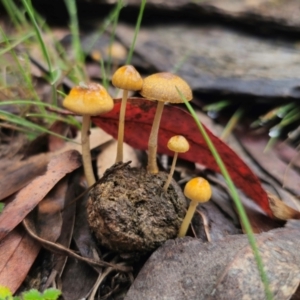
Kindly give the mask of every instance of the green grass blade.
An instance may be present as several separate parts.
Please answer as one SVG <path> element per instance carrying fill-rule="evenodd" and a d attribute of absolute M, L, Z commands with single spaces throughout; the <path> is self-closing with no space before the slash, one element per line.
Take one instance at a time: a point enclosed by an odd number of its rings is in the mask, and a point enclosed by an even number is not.
<path fill-rule="evenodd" d="M 243 115 L 245 111 L 246 110 L 242 107 L 239 107 L 227 123 L 220 137 L 220 139 L 224 140 L 224 142 L 228 138 L 232 131 L 239 121 Z"/>
<path fill-rule="evenodd" d="M 132 57 L 136 42 L 137 36 L 139 32 L 141 23 L 143 17 L 144 11 L 146 4 L 147 0 L 142 0 L 141 3 L 138 17 L 137 22 L 135 27 L 135 31 L 133 40 L 131 44 L 129 52 L 127 57 L 126 64 L 130 64 Z"/>
<path fill-rule="evenodd" d="M 39 133 L 47 133 L 49 134 L 71 142 L 75 142 L 74 141 L 63 136 L 53 132 L 45 128 L 27 120 L 23 117 L 14 115 L 14 114 L 4 111 L 0 110 L 0 119 L 1 119 L 7 122 L 15 124 L 28 129 L 32 132 L 33 131 Z"/>
<path fill-rule="evenodd" d="M 8 14 L 14 25 L 17 29 L 21 29 L 24 28 L 24 25 L 28 26 L 27 21 L 25 15 L 26 14 L 23 14 L 19 8 L 20 7 L 16 5 L 13 0 L 2 0 L 2 3 L 6 10 Z"/>
<path fill-rule="evenodd" d="M 189 51 L 188 49 L 182 56 L 176 64 L 175 64 L 170 72 L 174 74 L 176 74 L 181 68 L 186 61 L 189 57 L 191 53 L 190 49 Z"/>
<path fill-rule="evenodd" d="M 213 111 L 217 112 L 221 110 L 226 107 L 227 107 L 232 104 L 232 102 L 228 100 L 223 100 L 216 103 L 214 103 L 204 106 L 203 109 L 205 111 Z"/>
<path fill-rule="evenodd" d="M 116 12 L 113 23 L 113 27 L 112 32 L 110 38 L 109 45 L 109 49 L 111 49 L 115 39 L 115 34 L 118 23 L 119 16 L 122 9 L 124 5 L 123 0 L 118 0 L 116 7 Z M 110 75 L 111 73 L 111 68 L 112 62 L 111 51 L 109 51 L 109 54 L 107 64 L 106 73 Z M 106 74 L 105 76 L 107 77 Z"/>
<path fill-rule="evenodd" d="M 102 60 L 101 58 L 100 63 L 102 78 L 102 84 L 105 89 L 108 89 L 109 85 L 109 83 L 105 67 L 103 59 Z"/>
<path fill-rule="evenodd" d="M 12 50 L 18 45 L 22 43 L 28 39 L 34 36 L 35 35 L 34 32 L 31 32 L 29 33 L 12 43 L 9 41 L 9 46 L 8 46 L 4 49 L 0 51 L 0 56 L 5 54 L 6 53 L 11 51 Z M 5 42 L 8 41 L 8 40 L 4 39 Z"/>
<path fill-rule="evenodd" d="M 52 65 L 50 59 L 49 52 L 48 54 L 47 48 L 43 40 L 41 32 L 36 20 L 35 15 L 33 8 L 30 3 L 26 0 L 22 0 L 22 2 L 28 14 L 32 24 L 35 30 L 36 36 L 38 40 L 42 50 L 43 55 L 47 63 L 48 68 L 50 76 L 50 81 L 52 81 Z"/>
<path fill-rule="evenodd" d="M 66 0 L 64 1 L 68 11 L 70 19 L 70 28 L 72 36 L 72 48 L 75 54 L 76 69 L 78 77 L 78 81 L 85 81 L 87 77 L 85 74 L 84 69 L 84 61 L 85 57 L 82 48 L 80 38 L 79 25 L 78 21 L 77 10 L 76 1 L 74 0 Z"/>
<path fill-rule="evenodd" d="M 57 112 L 58 109 L 56 105 L 48 104 L 50 103 L 38 102 L 33 100 L 29 100 L 15 99 L 16 100 L 12 100 L 0 101 L 0 109 L 2 107 L 1 106 L 14 105 L 21 105 L 43 107 L 51 109 Z M 42 117 L 43 115 L 46 120 L 49 116 L 53 116 L 53 118 L 51 117 L 48 119 L 60 120 L 77 127 L 77 128 L 81 128 L 81 123 L 76 120 L 73 116 L 67 116 L 66 118 L 56 115 L 49 115 L 49 112 L 45 111 L 47 113 L 43 114 L 38 114 Z"/>
<path fill-rule="evenodd" d="M 10 52 L 10 53 L 16 64 L 20 72 L 20 73 L 24 80 L 27 85 L 28 88 L 31 92 L 35 100 L 40 101 L 38 96 L 34 88 L 34 86 L 29 72 L 23 68 L 22 64 L 21 64 L 19 59 L 14 50 L 11 46 L 10 42 L 8 38 L 1 27 L 0 25 L 0 32 L 5 42 L 7 47 L 11 49 Z M 42 107 L 43 112 L 45 112 L 43 108 Z"/>
<path fill-rule="evenodd" d="M 269 282 L 268 278 L 263 266 L 263 262 L 257 245 L 255 239 L 249 220 L 247 216 L 244 208 L 239 198 L 237 191 L 233 182 L 223 162 L 216 149 L 198 118 L 195 112 L 190 104 L 185 98 L 181 92 L 177 89 L 180 95 L 192 116 L 198 127 L 203 137 L 215 160 L 218 165 L 230 191 L 231 196 L 233 200 L 239 214 L 243 227 L 246 231 L 249 243 L 253 251 L 253 254 L 257 264 L 258 269 L 262 282 L 264 286 L 266 298 L 269 300 L 273 299 L 273 295 L 270 289 Z"/>

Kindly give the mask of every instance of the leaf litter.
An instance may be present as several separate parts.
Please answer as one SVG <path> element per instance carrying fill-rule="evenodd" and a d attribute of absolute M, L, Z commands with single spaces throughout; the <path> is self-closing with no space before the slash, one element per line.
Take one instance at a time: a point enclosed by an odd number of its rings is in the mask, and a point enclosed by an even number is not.
<path fill-rule="evenodd" d="M 85 277 L 83 274 L 91 273 L 93 269 L 89 265 L 83 265 L 79 266 L 82 262 L 77 263 L 74 259 L 70 258 L 65 266 L 63 273 L 62 281 L 65 292 L 65 295 L 71 299 L 75 297 L 73 296 L 78 294 L 75 294 L 80 291 L 80 286 L 84 286 L 84 281 L 79 279 L 84 279 Z M 95 252 L 100 251 L 96 244 L 92 248 L 89 248 L 93 240 L 88 227 L 86 223 L 81 229 L 81 224 L 85 217 L 83 213 L 85 206 L 86 205 L 80 206 L 85 201 L 79 202 L 75 204 L 78 205 L 75 223 L 74 233 L 73 238 L 80 253 L 85 253 L 84 257 L 85 256 L 95 259 Z M 221 233 L 217 231 L 213 234 L 215 242 L 221 239 L 225 235 L 230 232 L 232 234 L 241 232 L 240 231 L 238 218 L 237 220 L 234 216 L 229 217 L 230 214 L 227 214 L 225 219 L 230 220 L 227 222 L 232 224 L 232 219 L 235 224 L 232 228 L 224 226 L 223 219 L 219 224 L 224 227 Z M 59 249 L 54 243 L 53 245 L 49 244 L 49 246 L 54 252 L 56 251 L 62 254 L 66 254 L 72 257 L 72 254 L 68 253 L 68 250 L 63 248 Z M 58 235 L 61 225 L 59 221 L 56 229 L 57 231 L 52 238 L 50 230 L 45 234 L 44 238 L 50 239 L 48 240 L 55 239 Z M 68 180 L 65 178 L 58 182 L 58 183 L 54 188 L 53 192 L 54 194 L 57 187 L 57 191 L 61 189 L 61 193 L 64 194 L 64 188 L 60 188 L 58 187 L 61 182 Z M 218 213 L 215 213 L 213 217 L 210 217 L 210 222 L 212 222 L 208 225 L 212 227 L 210 229 L 213 233 L 213 221 L 218 217 Z M 49 141 L 49 143 L 52 143 L 53 147 L 48 149 L 52 151 L 56 148 L 57 149 L 60 144 L 59 142 L 56 146 L 56 142 L 54 140 L 53 142 Z M 18 226 L 17 228 L 10 232 L 3 240 L 3 242 L 19 228 Z M 111 150 L 107 150 L 104 146 L 101 150 L 101 153 L 111 152 Z M 82 271 L 82 276 L 78 276 L 78 282 L 74 277 L 74 271 L 75 273 L 75 278 L 76 274 L 81 273 L 81 269 Z M 205 212 L 206 208 L 210 213 L 210 209 L 207 208 L 207 206 L 205 206 L 198 209 Z M 190 286 L 190 281 L 188 280 L 183 283 L 187 286 Z M 196 226 L 197 221 L 201 222 L 201 219 L 196 216 L 195 221 Z M 229 201 L 223 205 L 223 209 L 226 206 L 229 206 Z M 248 245 L 246 241 L 242 236 L 245 247 Z M 18 187 L 14 192 L 10 192 L 11 195 L 22 187 Z M 256 268 L 255 263 L 252 263 L 251 268 Z M 109 266 L 104 273 L 105 274 L 109 273 Z M 211 248 L 215 247 L 214 241 L 211 245 L 210 243 Z M 180 244 L 179 240 L 175 240 L 175 245 L 176 243 Z M 96 270 L 100 266 L 93 265 Z M 219 206 L 216 206 L 216 211 L 221 208 Z M 88 279 L 90 284 L 87 284 L 89 287 L 92 280 Z M 219 216 L 223 214 L 224 211 L 221 209 L 221 213 Z M 200 224 L 200 231 L 204 229 L 202 227 Z M 54 214 L 54 220 L 58 216 Z M 226 290 L 226 286 L 220 286 Z M 37 233 L 39 231 L 38 226 L 36 229 Z M 163 153 L 171 154 L 170 153 L 163 151 Z M 47 214 L 47 207 L 44 212 Z M 76 259 L 81 259 L 75 255 Z M 86 267 L 86 273 L 84 270 L 84 266 Z M 293 287 L 288 289 L 289 291 L 293 289 Z M 83 292 L 82 295 L 84 297 L 85 292 Z M 59 197 L 60 192 L 58 192 L 58 199 Z M 38 241 L 43 244 L 42 240 Z M 98 274 L 95 272 L 94 277 Z M 297 276 L 294 277 L 299 281 Z M 62 147 L 62 151 L 66 151 Z M 49 212 L 51 212 L 51 208 L 49 208 Z M 275 235 L 272 239 L 276 239 Z M 147 148 L 142 147 L 143 150 Z M 35 227 L 32 225 L 31 229 Z M 271 229 L 275 227 L 270 226 Z M 2 244 L 0 242 L 0 249 Z M 199 269 L 197 276 L 199 276 Z M 161 281 L 164 282 L 165 278 Z M 57 214 L 61 216 L 61 213 Z M 250 253 L 252 251 L 248 249 Z M 2 254 L 0 250 L 0 256 Z M 220 278 L 224 278 L 221 275 Z M 59 210 L 57 206 L 57 211 Z M 53 212 L 56 210 L 54 208 Z M 119 275 L 117 274 L 115 278 Z M 101 253 L 98 254 L 101 256 Z M 234 215 L 234 211 L 233 213 L 232 215 Z M 77 219 L 79 220 L 77 223 Z M 38 238 L 37 236 L 34 238 Z M 167 246 L 171 244 L 167 244 Z M 78 267 L 76 270 L 76 266 Z M 31 177 L 34 178 L 35 176 Z M 110 260 L 113 261 L 114 259 Z M 226 272 L 222 273 L 225 274 Z M 258 216 L 261 217 L 261 215 Z M 32 222 L 32 220 L 29 221 Z M 44 225 L 47 226 L 47 224 Z M 218 229 L 218 227 L 215 228 Z M 72 144 L 71 147 L 72 149 Z M 102 170 L 100 173 L 101 174 Z M 209 212 L 208 215 L 209 217 Z M 270 218 L 265 218 L 268 219 Z M 34 224 L 37 225 L 39 224 Z M 201 237 L 201 232 L 200 235 Z"/>
<path fill-rule="evenodd" d="M 35 233 L 35 239 L 39 240 L 39 242 L 43 244 L 45 248 L 51 249 L 51 251 L 57 252 L 61 254 L 70 256 L 75 258 L 89 263 L 93 266 L 99 266 L 103 265 L 101 262 L 98 264 L 93 262 L 86 259 L 81 259 L 83 258 L 75 254 L 75 253 L 68 249 L 57 245 L 53 243 L 52 244 L 48 242 L 38 238 Z M 66 290 L 66 294 L 69 293 L 70 297 L 71 300 L 74 295 L 74 294 L 67 283 L 70 282 L 70 278 L 63 272 L 62 271 L 63 287 L 64 285 Z M 84 271 L 85 269 L 88 274 L 92 273 L 91 277 L 89 280 L 89 284 L 87 284 L 85 291 L 90 289 L 86 288 L 89 287 L 93 284 L 90 283 L 95 279 L 92 279 L 96 277 L 96 273 L 93 271 L 91 271 L 90 267 L 84 267 L 82 272 L 86 272 Z M 73 272 L 74 268 L 76 268 L 76 262 L 74 266 L 73 263 L 73 259 L 71 259 L 65 266 L 67 267 L 66 272 Z M 221 238 L 220 237 L 220 233 L 216 234 L 217 238 L 213 239 L 216 241 Z M 143 147 L 140 147 L 140 145 L 136 146 L 138 148 L 146 149 L 146 146 L 142 143 Z M 85 232 L 85 236 L 86 234 L 88 239 L 92 237 L 90 235 L 86 233 L 87 231 L 86 230 Z M 147 106 L 145 106 L 147 114 L 148 114 L 149 110 L 148 111 Z M 161 151 L 171 155 L 173 154 L 171 154 L 163 150 Z M 225 234 L 226 236 L 226 232 L 223 232 L 221 235 Z M 150 112 L 153 108 L 151 105 L 150 110 Z M 152 115 L 150 114 L 149 120 L 150 118 L 151 120 Z M 113 265 L 113 269 L 117 267 Z M 234 232 L 238 234 L 239 231 Z M 105 263 L 104 265 L 108 265 L 110 265 Z M 194 162 L 192 159 L 190 160 Z M 88 246 L 89 242 L 87 242 Z M 164 134 L 163 137 L 165 138 Z M 108 151 L 111 152 L 111 150 Z M 54 190 L 53 193 L 55 193 Z M 211 218 L 210 221 L 212 221 Z M 173 112 L 173 107 L 172 110 Z M 197 223 L 197 218 L 196 221 Z M 28 230 L 28 225 L 27 228 Z M 29 228 L 30 230 L 30 225 Z M 270 227 L 273 228 L 275 227 Z M 73 291 L 75 290 L 74 288 Z"/>
<path fill-rule="evenodd" d="M 81 162 L 79 154 L 77 151 L 70 150 L 55 157 L 49 162 L 47 170 L 45 174 L 35 179 L 18 193 L 13 201 L 6 205 L 0 216 L 0 241 L 17 225 L 24 219 L 29 212 L 33 210 L 36 206 L 62 177 L 81 166 Z"/>

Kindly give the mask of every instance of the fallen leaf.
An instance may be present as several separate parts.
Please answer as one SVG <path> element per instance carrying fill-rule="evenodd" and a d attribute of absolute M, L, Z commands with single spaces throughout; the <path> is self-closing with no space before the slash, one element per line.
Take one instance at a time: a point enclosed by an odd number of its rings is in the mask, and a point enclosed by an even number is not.
<path fill-rule="evenodd" d="M 290 167 L 277 156 L 276 149 L 272 148 L 266 152 L 264 151 L 269 141 L 269 137 L 264 135 L 257 135 L 253 136 L 240 133 L 237 135 L 240 142 L 249 155 L 255 159 L 260 166 L 262 168 L 272 177 L 276 179 L 279 183 L 294 194 L 296 195 L 300 195 L 299 174 L 294 169 Z"/>
<path fill-rule="evenodd" d="M 90 148 L 93 149 L 106 143 L 112 140 L 113 139 L 111 135 L 107 134 L 106 132 L 99 128 L 91 128 L 90 131 L 90 137 L 89 135 L 90 141 Z M 73 141 L 74 142 L 66 142 L 62 149 L 59 150 L 58 153 L 64 152 L 71 149 L 76 150 L 77 150 L 80 154 L 82 150 L 81 141 L 81 132 L 78 132 L 77 136 L 76 137 Z"/>
<path fill-rule="evenodd" d="M 26 158 L 35 155 L 42 153 L 48 152 L 52 152 L 57 151 L 63 147 L 66 141 L 62 138 L 67 137 L 67 133 L 71 131 L 70 127 L 72 128 L 70 125 L 62 121 L 58 120 L 59 121 L 56 121 L 47 129 L 53 133 L 60 135 L 61 137 L 55 136 L 51 134 L 47 133 L 43 133 L 38 136 L 26 147 L 24 155 Z"/>
<path fill-rule="evenodd" d="M 160 126 L 158 145 L 158 152 L 167 154 L 173 157 L 173 153 L 167 148 L 167 142 L 173 135 L 182 135 L 186 137 L 190 144 L 190 149 L 187 153 L 180 154 L 180 158 L 204 165 L 217 172 L 221 172 L 220 171 L 198 128 L 190 114 L 180 108 L 173 106 L 165 106 Z M 206 128 L 207 132 L 225 164 L 230 175 L 235 184 L 247 195 L 252 199 L 271 217 L 273 212 L 270 209 L 266 192 L 264 191 L 258 178 L 242 160 L 227 145 L 214 135 Z M 136 148 L 146 150 L 148 147 L 148 140 L 156 108 L 156 103 L 142 98 L 130 98 L 127 103 L 125 131 L 125 142 Z M 92 119 L 95 124 L 116 138 L 117 135 L 120 106 L 120 100 L 116 100 L 114 108 L 111 112 Z"/>
<path fill-rule="evenodd" d="M 28 272 L 36 258 L 39 252 L 41 246 L 33 239 L 21 228 L 17 228 L 9 233 L 0 243 L 0 285 L 9 287 L 13 293 L 17 290 L 24 280 Z"/>
<path fill-rule="evenodd" d="M 80 166 L 81 164 L 80 156 L 78 152 L 74 150 L 70 150 L 54 157 L 49 163 L 45 174 L 35 179 L 18 193 L 13 201 L 7 204 L 0 216 L 0 241 L 17 225 L 23 220 L 26 216 L 46 195 L 60 179 Z"/>
<path fill-rule="evenodd" d="M 63 222 L 61 210 L 62 211 L 65 205 L 65 197 L 68 185 L 68 177 L 66 176 L 61 180 L 59 181 L 38 205 L 38 210 L 36 218 L 36 226 L 38 235 L 43 239 L 53 242 L 57 241 L 58 237 L 60 236 Z"/>
<path fill-rule="evenodd" d="M 98 155 L 97 160 L 97 173 L 99 177 L 100 178 L 105 172 L 108 169 L 114 164 L 115 164 L 116 158 L 117 141 L 113 139 L 108 143 L 102 147 L 102 152 Z M 141 165 L 138 157 L 135 150 L 130 146 L 124 142 L 123 147 L 123 161 L 131 161 L 131 167 L 134 167 L 139 168 Z"/>
<path fill-rule="evenodd" d="M 151 256 L 138 275 L 126 296 L 125 300 L 134 299 L 229 299 L 233 300 L 246 299 L 265 299 L 264 287 L 261 281 L 256 262 L 246 235 L 234 235 L 217 242 L 207 243 L 189 237 L 168 241 Z M 299 228 L 286 228 L 276 229 L 269 232 L 256 235 L 256 239 L 267 275 L 270 283 L 270 289 L 276 299 L 290 299 L 300 283 L 300 254 L 299 250 L 300 244 L 300 233 Z"/>
<path fill-rule="evenodd" d="M 2 200 L 18 191 L 30 182 L 36 177 L 44 173 L 46 170 L 47 163 L 49 162 L 50 156 L 49 154 L 42 154 L 36 155 L 31 157 L 26 160 L 20 161 L 10 161 L 10 165 L 1 170 L 0 181 L 0 189 L 1 193 L 0 196 L 0 200 Z"/>
<path fill-rule="evenodd" d="M 81 261 L 76 260 L 72 258 L 69 258 L 64 271 L 61 280 L 62 284 L 61 291 L 62 289 L 63 298 L 66 300 L 83 299 L 87 299 L 88 295 L 89 295 L 92 288 L 97 279 L 98 274 L 92 267 L 85 263 Z"/>
<path fill-rule="evenodd" d="M 296 210 L 289 206 L 274 195 L 270 193 L 268 193 L 268 197 L 270 205 L 270 207 L 275 217 L 280 220 L 298 219 L 300 219 L 300 212 Z"/>
<path fill-rule="evenodd" d="M 58 238 L 57 243 L 67 248 L 70 248 L 74 226 L 76 206 L 76 202 L 72 203 L 76 197 L 76 192 L 71 183 L 67 190 L 64 198 L 65 202 L 64 204 L 65 206 L 62 212 L 62 222 L 63 220 L 62 226 L 63 230 Z M 60 281 L 60 278 L 68 258 L 67 256 L 63 255 L 55 255 L 53 261 L 53 267 L 52 272 L 57 273 L 56 279 Z M 75 171 L 69 182 L 78 182 L 79 173 L 77 176 Z"/>
<path fill-rule="evenodd" d="M 86 206 L 87 205 L 88 195 L 85 195 L 80 198 L 76 204 L 76 213 L 75 224 L 74 228 L 73 239 L 78 249 L 82 256 L 96 260 L 99 260 L 98 251 L 100 251 L 93 236 L 89 226 L 88 221 Z M 78 194 L 82 194 L 78 191 L 84 191 L 83 188 L 77 185 Z"/>

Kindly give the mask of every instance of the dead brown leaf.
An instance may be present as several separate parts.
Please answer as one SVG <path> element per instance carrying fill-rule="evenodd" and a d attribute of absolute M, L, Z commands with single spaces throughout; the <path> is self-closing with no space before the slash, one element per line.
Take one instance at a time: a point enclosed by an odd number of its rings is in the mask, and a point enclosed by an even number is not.
<path fill-rule="evenodd" d="M 269 138 L 268 136 L 252 136 L 244 134 L 239 134 L 238 136 L 241 143 L 248 153 L 250 157 L 251 155 L 259 164 L 269 175 L 277 180 L 283 186 L 287 189 L 291 191 L 295 194 L 300 194 L 299 175 L 294 169 L 288 167 L 288 163 L 283 162 L 278 156 L 275 149 L 269 149 L 266 153 L 264 150 L 268 142 Z"/>
<path fill-rule="evenodd" d="M 268 193 L 268 197 L 270 205 L 270 207 L 275 217 L 280 220 L 299 219 L 300 219 L 300 212 L 292 208 L 278 198 L 274 195 L 270 193 Z"/>
<path fill-rule="evenodd" d="M 14 227 L 22 221 L 25 217 L 47 194 L 60 179 L 77 168 L 81 165 L 80 155 L 77 151 L 71 150 L 52 158 L 48 165 L 47 172 L 42 176 L 35 179 L 18 193 L 13 201 L 8 204 L 0 215 L 0 240 L 4 238 Z"/>
<path fill-rule="evenodd" d="M 71 184 L 68 188 L 65 199 L 65 207 L 62 213 L 62 226 L 64 230 L 61 233 L 57 241 L 61 245 L 67 248 L 70 248 L 74 227 L 75 217 L 76 205 L 76 201 L 71 205 L 73 201 L 77 196 L 75 188 L 74 190 L 74 185 Z M 59 277 L 59 282 L 64 269 L 65 265 L 67 261 L 67 256 L 63 255 L 55 255 L 54 257 L 52 274 L 53 272 L 58 279 Z M 70 181 L 78 182 L 78 176 L 75 176 L 76 172 L 74 173 Z"/>
<path fill-rule="evenodd" d="M 21 228 L 17 228 L 12 231 L 1 241 L 0 246 L 0 285 L 8 287 L 13 293 L 17 290 L 24 280 L 29 270 L 36 258 L 39 252 L 40 248 L 40 244 L 33 239 Z"/>
<path fill-rule="evenodd" d="M 40 154 L 27 159 L 23 161 L 19 160 L 17 161 L 10 161 L 10 164 L 5 166 L 1 168 L 0 183 L 0 189 L 1 193 L 0 196 L 0 200 L 2 200 L 18 191 L 30 182 L 36 177 L 44 173 L 46 170 L 47 163 L 49 162 L 50 156 L 49 154 Z"/>
<path fill-rule="evenodd" d="M 67 261 L 67 263 L 62 276 L 62 290 L 63 296 L 65 300 L 81 299 L 85 298 L 86 299 L 90 292 L 99 274 L 90 266 L 82 261 L 78 261 L 72 258 Z"/>
<path fill-rule="evenodd" d="M 113 165 L 114 165 L 116 158 L 114 154 L 116 153 L 117 146 L 117 142 L 116 140 L 112 140 L 105 144 L 107 145 L 102 147 L 102 152 L 98 155 L 97 160 L 97 167 L 98 171 L 97 172 L 99 177 L 101 177 L 107 169 L 108 169 Z M 129 144 L 124 143 L 123 146 L 124 147 L 123 154 L 123 161 L 128 162 L 126 161 L 131 161 L 131 167 L 137 167 L 137 168 L 141 167 L 141 164 L 137 156 L 135 149 L 128 145 Z"/>
<path fill-rule="evenodd" d="M 65 197 L 68 185 L 68 177 L 66 176 L 55 185 L 55 186 L 38 205 L 37 222 L 37 226 L 36 224 L 38 235 L 42 238 L 54 242 L 57 240 L 61 233 L 62 224 L 63 222 L 61 212 L 64 207 L 65 203 Z"/>

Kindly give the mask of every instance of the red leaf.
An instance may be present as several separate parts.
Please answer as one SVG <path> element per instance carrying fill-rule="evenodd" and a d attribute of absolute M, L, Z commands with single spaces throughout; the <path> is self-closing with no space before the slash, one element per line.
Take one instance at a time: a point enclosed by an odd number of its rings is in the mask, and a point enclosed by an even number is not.
<path fill-rule="evenodd" d="M 167 148 L 167 142 L 173 135 L 182 135 L 186 137 L 190 144 L 190 149 L 187 153 L 180 154 L 180 157 L 189 161 L 204 165 L 217 172 L 221 172 L 220 171 L 197 126 L 191 115 L 187 112 L 175 106 L 165 106 L 160 126 L 158 142 L 158 152 L 167 154 L 173 157 L 173 153 Z M 258 178 L 242 160 L 227 145 L 205 128 L 209 136 L 223 160 L 230 175 L 236 186 L 240 188 L 264 210 L 269 216 L 273 216 L 270 209 L 266 192 L 264 191 Z M 148 140 L 156 108 L 156 103 L 142 98 L 130 98 L 127 102 L 125 132 L 125 142 L 138 149 L 146 150 L 148 147 Z M 93 122 L 107 132 L 117 138 L 120 104 L 120 100 L 116 100 L 114 108 L 112 111 L 99 117 L 93 117 Z"/>

